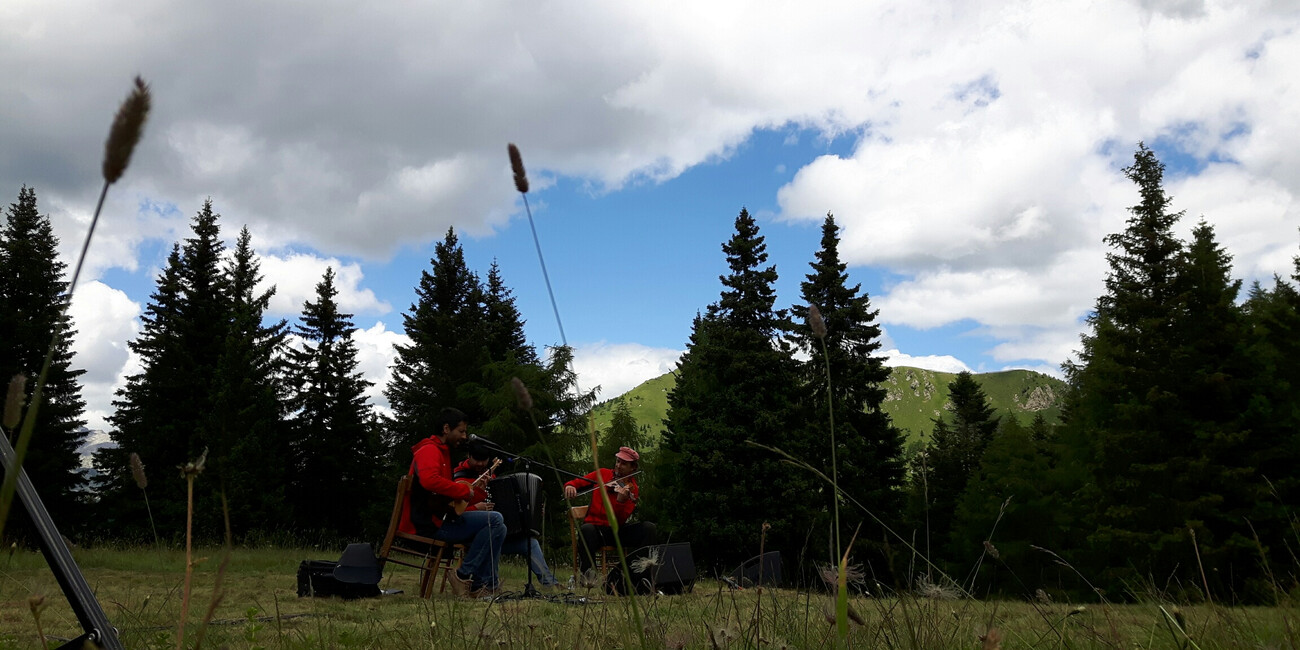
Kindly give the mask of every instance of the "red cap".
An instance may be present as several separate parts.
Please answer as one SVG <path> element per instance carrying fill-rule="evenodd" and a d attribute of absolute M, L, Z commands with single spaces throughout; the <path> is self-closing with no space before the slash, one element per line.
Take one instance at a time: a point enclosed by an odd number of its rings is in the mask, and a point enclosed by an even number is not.
<path fill-rule="evenodd" d="M 630 447 L 622 446 L 615 455 L 615 458 L 623 460 L 627 462 L 639 462 L 639 453 Z"/>

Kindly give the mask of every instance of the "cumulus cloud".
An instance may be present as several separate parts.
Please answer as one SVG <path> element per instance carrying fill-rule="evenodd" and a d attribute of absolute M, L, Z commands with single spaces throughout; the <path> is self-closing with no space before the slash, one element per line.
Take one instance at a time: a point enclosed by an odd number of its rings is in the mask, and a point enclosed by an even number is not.
<path fill-rule="evenodd" d="M 913 367 L 942 372 L 955 373 L 972 370 L 965 363 L 950 355 L 936 355 L 914 356 L 903 353 L 895 349 L 881 351 L 886 365 L 891 367 L 904 366 Z"/>
<path fill-rule="evenodd" d="M 383 321 L 377 321 L 367 329 L 357 329 L 352 336 L 358 348 L 359 371 L 374 384 L 366 393 L 371 403 L 380 413 L 391 414 L 391 408 L 383 392 L 392 377 L 391 366 L 396 358 L 396 345 L 410 345 L 410 340 L 404 334 L 389 330 Z"/>
<path fill-rule="evenodd" d="M 610 343 L 602 341 L 595 343 L 575 346 L 573 364 L 581 389 L 588 390 L 596 386 L 600 387 L 599 399 L 610 399 L 624 393 L 647 380 L 660 376 L 673 370 L 684 351 L 650 347 L 635 343 Z"/>
<path fill-rule="evenodd" d="M 88 428 L 95 430 L 107 430 L 107 417 L 111 414 L 111 401 L 116 390 L 121 387 L 131 353 L 126 342 L 135 338 L 139 326 L 137 320 L 142 308 L 123 292 L 96 281 L 83 284 L 74 292 L 69 312 L 77 332 L 70 345 L 75 354 L 74 367 L 86 370 L 81 378 L 82 394 L 88 406 L 85 414 Z"/>
<path fill-rule="evenodd" d="M 276 290 L 268 306 L 268 315 L 295 317 L 301 313 L 304 303 L 317 301 L 316 287 L 322 281 L 327 268 L 333 268 L 335 276 L 333 283 L 338 294 L 333 298 L 342 312 L 355 314 L 384 314 L 391 311 L 391 305 L 377 298 L 372 289 L 360 287 L 365 276 L 359 263 L 344 263 L 335 258 L 325 258 L 305 253 L 293 253 L 284 255 L 259 255 L 260 269 L 264 277 L 260 290 L 274 286 Z"/>
<path fill-rule="evenodd" d="M 229 221 L 248 225 L 268 251 L 262 271 L 278 286 L 277 313 L 296 314 L 327 264 L 337 264 L 343 308 L 362 314 L 387 314 L 391 307 L 362 284 L 364 264 L 441 237 L 449 225 L 475 237 L 501 230 L 518 210 L 503 145 L 519 143 L 536 188 L 567 176 L 600 193 L 670 179 L 701 163 L 727 160 L 758 130 L 793 127 L 858 138 L 850 154 L 824 156 L 798 168 L 778 195 L 779 218 L 799 223 L 833 212 L 844 229 L 840 254 L 850 265 L 888 272 L 891 284 L 872 296 L 882 323 L 927 328 L 968 319 L 997 339 L 989 353 L 998 360 L 1060 363 L 1064 341 L 1076 337 L 1104 274 L 1102 236 L 1120 229 L 1137 193 L 1119 172 L 1140 138 L 1187 160 L 1170 181 L 1177 207 L 1213 222 L 1243 276 L 1290 272 L 1300 182 L 1300 86 L 1293 81 L 1300 50 L 1300 18 L 1286 3 L 1168 0 L 1061 3 L 850 1 L 823 3 L 814 8 L 733 2 L 614 3 L 580 0 L 523 5 L 378 0 L 361 5 L 220 1 L 106 0 L 91 4 L 21 0 L 4 4 L 0 33 L 0 188 L 35 185 L 61 236 L 65 258 L 80 245 L 97 193 L 99 156 L 112 112 L 137 72 L 154 84 L 155 109 L 131 169 L 111 194 L 88 262 L 87 279 L 113 268 L 136 270 L 144 243 L 183 238 L 188 218 L 209 195 Z M 596 364 L 589 371 L 610 395 L 622 381 Z M 597 345 L 591 358 L 636 357 Z M 642 358 L 653 369 L 670 351 Z"/>

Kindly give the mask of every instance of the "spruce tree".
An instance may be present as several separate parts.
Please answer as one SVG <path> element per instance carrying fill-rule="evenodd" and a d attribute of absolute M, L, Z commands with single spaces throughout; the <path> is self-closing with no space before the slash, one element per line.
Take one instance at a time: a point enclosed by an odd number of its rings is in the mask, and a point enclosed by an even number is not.
<path fill-rule="evenodd" d="M 74 531 L 83 520 L 80 495 L 86 483 L 76 451 L 84 435 L 84 404 L 78 379 L 85 371 L 74 368 L 72 351 L 73 323 L 65 312 L 68 299 L 65 263 L 57 259 L 58 242 L 48 216 L 39 214 L 35 189 L 22 187 L 16 203 L 10 204 L 0 236 L 0 379 L 6 383 L 19 372 L 27 376 L 26 401 L 29 405 L 45 360 L 54 345 L 31 440 L 23 465 L 49 511 L 60 516 L 60 525 Z"/>
<path fill-rule="evenodd" d="M 904 468 L 902 453 L 904 437 L 881 407 L 888 391 L 883 387 L 891 371 L 879 354 L 881 330 L 867 295 L 858 283 L 849 287 L 846 267 L 839 257 L 839 230 L 832 215 L 828 213 L 822 225 L 821 247 L 801 288 L 802 303 L 791 307 L 795 325 L 793 341 L 808 358 L 802 365 L 803 377 L 809 388 L 811 427 L 829 439 L 828 395 L 830 388 L 836 430 L 839 485 L 875 515 L 889 521 L 900 513 Z M 825 325 L 825 350 L 808 323 L 808 305 L 817 305 Z M 829 444 L 820 450 L 813 446 L 811 460 L 829 476 L 830 470 Z M 868 520 L 864 514 L 841 509 L 844 531 L 855 530 L 859 521 Z M 883 534 L 872 521 L 859 539 L 879 538 Z M 829 386 L 827 379 L 827 357 L 829 357 Z"/>
<path fill-rule="evenodd" d="M 105 513 L 123 535 L 136 534 L 143 538 L 148 530 L 140 496 L 126 461 L 133 451 L 158 475 L 198 457 L 205 450 L 219 444 L 213 424 L 218 371 L 225 349 L 231 322 L 229 279 L 220 267 L 224 246 L 219 237 L 218 214 L 213 211 L 211 199 L 206 201 L 192 222 L 193 236 L 173 250 L 147 307 L 142 334 L 128 345 L 140 358 L 141 372 L 128 377 L 126 384 L 118 393 L 117 410 L 110 420 L 115 429 L 110 434 L 118 447 L 99 452 L 95 464 L 104 481 L 100 491 Z M 184 531 L 187 499 L 184 480 L 153 480 L 150 486 L 150 503 L 159 530 Z M 196 510 L 196 530 L 209 537 L 220 535 L 223 527 L 216 480 L 196 481 L 196 500 L 206 507 Z"/>
<path fill-rule="evenodd" d="M 515 359 L 521 363 L 536 364 L 539 360 L 536 350 L 527 340 L 523 330 L 524 320 L 519 312 L 512 292 L 505 284 L 501 276 L 499 266 L 495 259 L 489 269 L 483 297 L 483 311 L 485 344 L 492 361 L 501 361 L 513 354 Z"/>
<path fill-rule="evenodd" d="M 976 473 L 985 452 L 999 426 L 999 421 L 982 388 L 969 371 L 963 371 L 948 385 L 949 401 L 946 407 L 949 414 L 946 418 L 936 419 L 934 432 L 925 450 L 924 464 L 914 460 L 912 498 L 925 500 L 923 504 L 914 504 L 911 510 L 918 526 L 922 525 L 934 551 L 951 535 L 956 509 L 969 482 Z"/>
<path fill-rule="evenodd" d="M 234 534 L 277 527 L 290 516 L 284 488 L 293 473 L 283 460 L 289 455 L 285 405 L 284 372 L 282 354 L 288 327 L 283 320 L 269 324 L 262 322 L 275 287 L 258 293 L 255 289 L 261 280 L 260 265 L 251 246 L 251 234 L 244 227 L 238 236 L 234 254 L 223 271 L 229 288 L 228 327 L 213 383 L 212 408 L 203 429 L 210 433 L 209 468 L 212 482 L 223 488 Z M 222 504 L 213 501 L 209 506 L 218 511 Z"/>
<path fill-rule="evenodd" d="M 638 424 L 626 396 L 615 399 L 610 424 L 601 437 L 601 445 L 609 454 L 623 446 L 627 446 L 644 452 L 647 443 L 646 426 Z"/>
<path fill-rule="evenodd" d="M 767 265 L 766 245 L 753 218 L 743 208 L 735 221 L 735 234 L 723 247 L 730 273 L 721 277 L 723 288 L 720 299 L 695 319 L 685 355 L 678 364 L 676 385 L 669 396 L 661 473 L 664 479 L 664 529 L 673 530 L 676 538 L 691 540 L 703 565 L 721 567 L 753 555 L 765 522 L 771 524 L 766 548 L 785 552 L 792 567 L 803 548 L 815 511 L 824 511 L 825 503 L 811 503 L 815 485 L 809 474 L 782 463 L 775 453 L 746 444 L 751 441 L 780 448 L 796 456 L 806 457 L 812 447 L 805 438 L 807 417 L 798 366 L 782 340 L 791 328 L 785 313 L 774 309 L 776 269 Z"/>
<path fill-rule="evenodd" d="M 358 370 L 358 350 L 352 338 L 355 328 L 349 314 L 338 311 L 333 269 L 329 267 L 316 287 L 316 300 L 304 303 L 301 323 L 294 328 L 302 343 L 289 351 L 293 392 L 290 405 L 293 412 L 291 464 L 293 468 L 289 493 L 299 527 L 310 530 L 323 530 L 343 536 L 356 536 L 375 526 L 373 504 L 382 503 L 386 492 L 380 489 L 379 440 L 365 392 L 372 385 Z"/>
<path fill-rule="evenodd" d="M 1098 581 L 1112 587 L 1149 575 L 1175 576 L 1199 586 L 1196 551 L 1230 569 L 1219 574 L 1231 583 L 1256 570 L 1245 549 L 1252 544 L 1240 523 L 1252 472 L 1240 449 L 1248 434 L 1235 424 L 1247 396 L 1240 383 L 1246 371 L 1238 355 L 1240 315 L 1234 301 L 1240 285 L 1230 278 L 1230 258 L 1219 248 L 1208 225 L 1197 227 L 1190 248 L 1171 232 L 1183 212 L 1173 212 L 1162 185 L 1164 165 L 1141 144 L 1125 173 L 1138 187 L 1141 202 L 1131 208 L 1125 231 L 1105 238 L 1112 248 L 1105 290 L 1088 322 L 1092 331 L 1084 335 L 1078 361 L 1064 366 L 1070 385 L 1066 439 L 1091 472 L 1076 501 L 1090 506 L 1088 548 Z"/>
<path fill-rule="evenodd" d="M 484 421 L 484 414 L 458 391 L 461 386 L 481 381 L 481 366 L 487 362 L 483 321 L 483 293 L 477 277 L 467 266 L 455 230 L 449 228 L 446 238 L 436 245 L 430 271 L 423 271 L 416 291 L 417 301 L 403 317 L 405 332 L 410 341 L 410 345 L 398 345 L 391 379 L 385 391 L 393 411 L 387 444 L 398 466 L 409 460 L 409 446 L 432 433 L 437 413 L 444 407 L 456 407 L 465 412 L 472 422 Z"/>

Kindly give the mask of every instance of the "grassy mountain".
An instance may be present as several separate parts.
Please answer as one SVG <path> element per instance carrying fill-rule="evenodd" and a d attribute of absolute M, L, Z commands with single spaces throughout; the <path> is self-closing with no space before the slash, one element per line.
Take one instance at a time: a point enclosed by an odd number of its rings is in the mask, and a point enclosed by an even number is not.
<path fill-rule="evenodd" d="M 944 406 L 948 398 L 947 385 L 955 379 L 957 374 L 900 366 L 894 368 L 886 385 L 888 392 L 883 408 L 906 434 L 910 444 L 933 429 L 932 419 L 946 413 Z M 1023 424 L 1028 425 L 1040 410 L 1049 423 L 1055 422 L 1059 414 L 1065 384 L 1061 380 L 1029 370 L 1009 370 L 975 375 L 999 415 L 1013 414 Z M 616 399 L 626 399 L 639 424 L 648 425 L 653 436 L 657 437 L 663 428 L 662 421 L 666 415 L 668 393 L 675 385 L 675 375 L 668 373 L 638 385 L 623 395 L 601 403 L 594 410 L 596 427 L 601 430 L 608 426 Z"/>

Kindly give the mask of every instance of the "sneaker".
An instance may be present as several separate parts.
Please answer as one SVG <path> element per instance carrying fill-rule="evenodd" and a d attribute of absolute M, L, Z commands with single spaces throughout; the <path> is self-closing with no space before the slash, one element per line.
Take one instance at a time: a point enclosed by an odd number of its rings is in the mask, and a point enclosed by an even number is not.
<path fill-rule="evenodd" d="M 452 592 L 456 596 L 473 598 L 477 596 L 471 580 L 460 577 L 459 572 L 452 571 L 448 576 Z"/>

